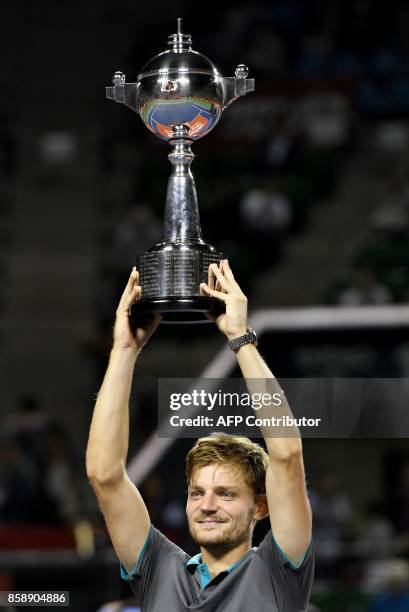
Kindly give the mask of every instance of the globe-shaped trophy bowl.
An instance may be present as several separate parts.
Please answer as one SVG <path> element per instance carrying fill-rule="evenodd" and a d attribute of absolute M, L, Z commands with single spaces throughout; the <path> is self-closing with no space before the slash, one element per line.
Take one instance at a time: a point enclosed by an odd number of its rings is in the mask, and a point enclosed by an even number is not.
<path fill-rule="evenodd" d="M 159 54 L 146 64 L 138 78 L 137 85 L 137 110 L 142 120 L 148 129 L 160 138 L 168 140 L 174 136 L 173 127 L 179 125 L 186 125 L 189 129 L 189 139 L 197 140 L 210 132 L 221 117 L 225 95 L 224 84 L 222 78 L 213 64 L 207 57 L 188 48 L 176 53 L 170 50 Z"/>

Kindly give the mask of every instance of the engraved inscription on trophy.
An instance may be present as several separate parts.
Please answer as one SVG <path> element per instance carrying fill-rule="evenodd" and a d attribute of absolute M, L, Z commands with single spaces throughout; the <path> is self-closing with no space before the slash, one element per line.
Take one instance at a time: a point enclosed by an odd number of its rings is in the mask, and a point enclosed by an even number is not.
<path fill-rule="evenodd" d="M 160 286 L 158 273 L 159 267 L 159 253 L 155 252 L 147 252 L 146 255 L 144 264 L 143 269 L 140 269 L 140 281 L 143 285 L 146 295 L 151 296 L 157 295 L 160 290 Z"/>
<path fill-rule="evenodd" d="M 166 197 L 163 240 L 136 258 L 142 290 L 142 298 L 133 306 L 132 313 L 145 312 L 158 312 L 162 314 L 162 321 L 166 323 L 200 323 L 208 321 L 207 312 L 218 313 L 224 307 L 219 300 L 200 294 L 200 283 L 207 280 L 208 268 L 211 263 L 218 263 L 225 256 L 203 240 L 201 230 L 195 182 L 190 167 L 195 157 L 190 146 L 211 131 L 219 120 L 223 111 L 236 99 L 254 90 L 254 79 L 247 79 L 248 68 L 241 64 L 236 68 L 234 77 L 223 77 L 207 57 L 193 50 L 191 36 L 182 32 L 182 20 L 178 18 L 178 32 L 168 37 L 168 49 L 151 59 L 144 67 L 135 82 L 127 83 L 123 72 L 115 72 L 112 86 L 106 88 L 106 97 L 123 104 L 139 114 L 146 127 L 158 137 L 170 143 L 172 149 L 168 157 L 172 166 Z"/>
<path fill-rule="evenodd" d="M 198 266 L 198 253 L 194 251 L 189 251 L 180 254 L 177 258 L 174 259 L 174 290 L 177 295 L 183 296 L 187 296 L 191 294 L 194 289 L 200 284 L 198 276 L 199 271 Z"/>

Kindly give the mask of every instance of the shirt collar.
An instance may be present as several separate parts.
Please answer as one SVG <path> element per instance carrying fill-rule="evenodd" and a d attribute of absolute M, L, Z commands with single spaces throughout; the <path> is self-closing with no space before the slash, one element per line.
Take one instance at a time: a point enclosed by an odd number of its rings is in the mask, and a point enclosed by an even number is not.
<path fill-rule="evenodd" d="M 202 557 L 200 552 L 189 559 L 186 564 L 185 567 L 189 572 L 193 574 L 200 565 L 208 567 L 205 563 L 202 563 Z M 248 550 L 244 555 L 229 567 L 225 570 L 229 573 L 235 569 L 249 552 Z M 249 549 L 252 550 L 254 549 Z"/>
<path fill-rule="evenodd" d="M 185 566 L 187 569 L 193 573 L 196 571 L 197 566 L 201 564 L 202 562 L 201 557 L 201 553 L 199 553 L 194 556 L 190 558 L 187 562 Z"/>

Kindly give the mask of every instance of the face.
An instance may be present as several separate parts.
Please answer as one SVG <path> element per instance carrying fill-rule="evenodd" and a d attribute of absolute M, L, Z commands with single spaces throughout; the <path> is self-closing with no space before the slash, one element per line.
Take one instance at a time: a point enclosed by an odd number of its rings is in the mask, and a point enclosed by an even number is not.
<path fill-rule="evenodd" d="M 241 473 L 236 467 L 222 464 L 212 464 L 195 470 L 188 491 L 188 496 L 186 509 L 190 533 L 195 542 L 204 548 L 213 547 L 220 547 L 230 550 L 251 539 L 252 529 L 255 521 L 262 517 L 262 513 L 251 488 L 245 481 Z"/>

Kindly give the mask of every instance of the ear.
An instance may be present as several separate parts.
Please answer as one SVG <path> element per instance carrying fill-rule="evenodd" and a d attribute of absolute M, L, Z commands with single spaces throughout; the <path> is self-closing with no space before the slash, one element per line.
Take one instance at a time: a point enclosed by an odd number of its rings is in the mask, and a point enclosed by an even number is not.
<path fill-rule="evenodd" d="M 254 519 L 258 521 L 263 519 L 267 517 L 269 514 L 268 504 L 267 499 L 267 495 L 265 494 L 260 494 L 256 496 L 256 510 L 253 516 Z"/>

